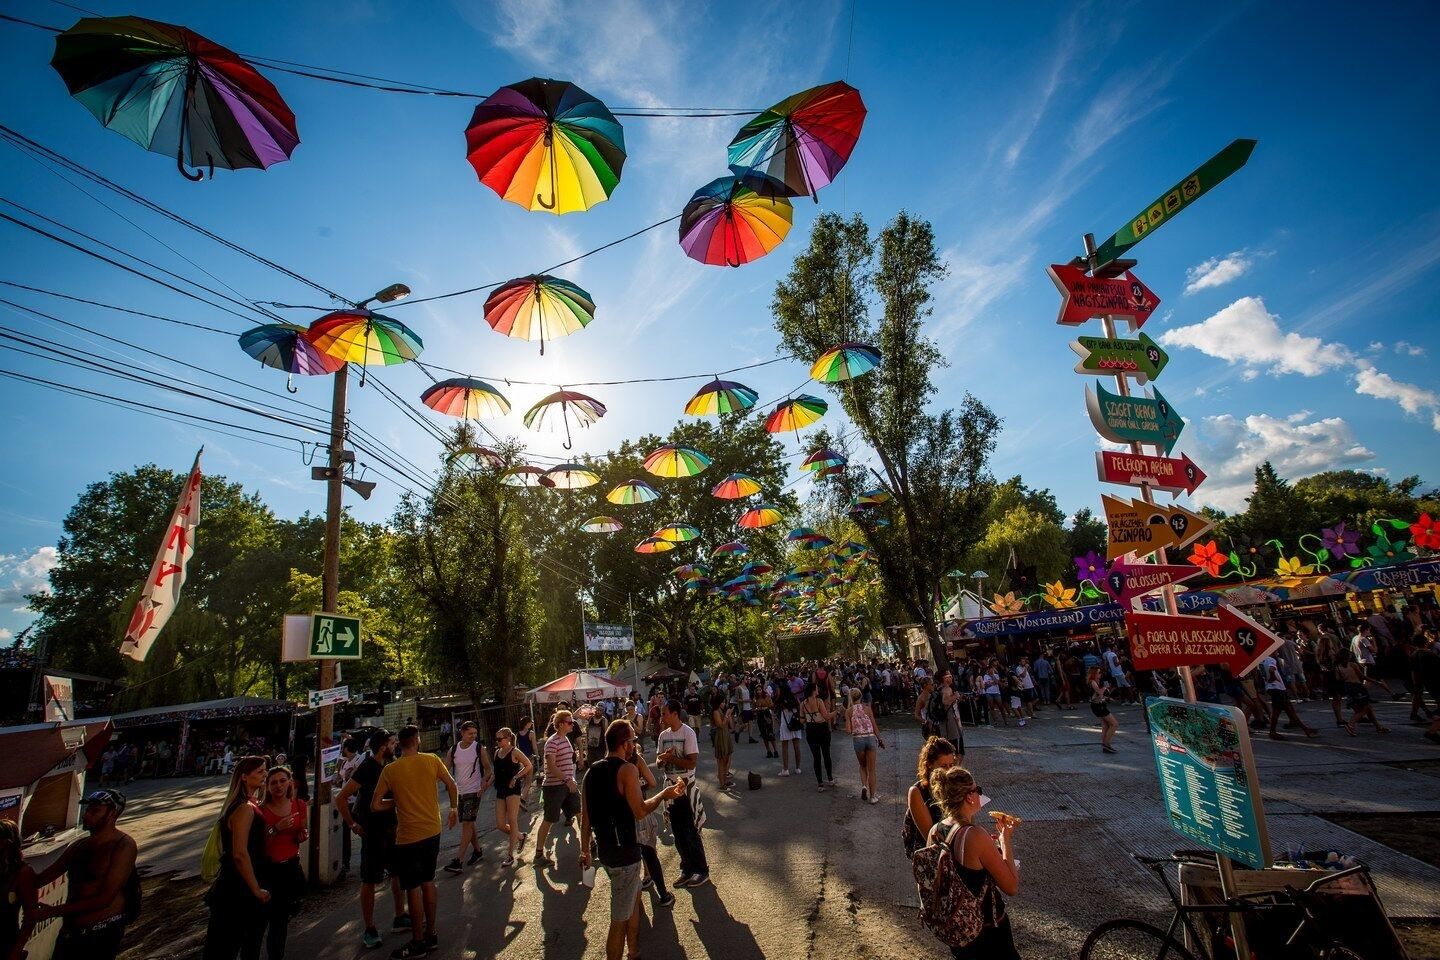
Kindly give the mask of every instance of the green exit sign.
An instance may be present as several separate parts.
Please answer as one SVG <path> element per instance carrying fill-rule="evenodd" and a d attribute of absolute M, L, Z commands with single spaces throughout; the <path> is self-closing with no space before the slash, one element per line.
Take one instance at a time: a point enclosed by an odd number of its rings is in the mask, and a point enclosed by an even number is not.
<path fill-rule="evenodd" d="M 312 618 L 309 651 L 309 659 L 335 659 L 358 660 L 361 656 L 361 622 L 359 618 L 348 617 L 326 613 L 313 613 Z"/>

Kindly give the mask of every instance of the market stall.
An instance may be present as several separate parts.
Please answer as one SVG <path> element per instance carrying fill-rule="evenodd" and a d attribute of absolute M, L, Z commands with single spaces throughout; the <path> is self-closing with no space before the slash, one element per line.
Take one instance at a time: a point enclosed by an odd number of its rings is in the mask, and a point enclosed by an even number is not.
<path fill-rule="evenodd" d="M 58 835 L 77 826 L 86 770 L 97 764 L 111 738 L 113 727 L 108 719 L 72 723 L 44 723 L 0 729 L 0 802 L 0 819 L 8 819 L 20 826 L 22 837 Z"/>
<path fill-rule="evenodd" d="M 290 701 L 244 696 L 198 702 L 150 707 L 112 716 L 117 737 L 129 739 L 144 753 L 147 743 L 161 744 L 171 759 L 156 768 L 156 774 L 213 772 L 218 770 L 218 759 L 226 744 L 239 741 L 249 749 L 262 753 L 284 752 L 291 739 L 291 720 L 298 706 Z"/>

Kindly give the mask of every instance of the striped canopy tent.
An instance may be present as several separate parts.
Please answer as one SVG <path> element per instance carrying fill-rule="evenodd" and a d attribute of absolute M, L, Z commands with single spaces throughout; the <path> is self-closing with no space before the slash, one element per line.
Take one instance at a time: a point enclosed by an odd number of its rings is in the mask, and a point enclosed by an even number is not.
<path fill-rule="evenodd" d="M 528 691 L 525 699 L 538 703 L 551 703 L 568 702 L 573 699 L 579 703 L 628 696 L 632 689 L 630 685 L 583 671 L 573 671 L 564 676 Z"/>

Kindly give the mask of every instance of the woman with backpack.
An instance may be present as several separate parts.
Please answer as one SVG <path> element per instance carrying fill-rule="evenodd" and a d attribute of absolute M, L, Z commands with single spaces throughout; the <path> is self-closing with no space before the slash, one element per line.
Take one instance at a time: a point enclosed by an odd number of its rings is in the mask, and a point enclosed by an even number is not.
<path fill-rule="evenodd" d="M 810 749 L 819 792 L 824 792 L 827 786 L 835 786 L 830 748 L 831 744 L 831 728 L 834 718 L 823 692 L 812 681 L 805 689 L 805 698 L 801 704 L 801 713 L 804 724 L 805 739 Z M 822 780 L 822 762 L 825 774 Z"/>
<path fill-rule="evenodd" d="M 1020 888 L 1013 852 L 1014 820 L 1001 819 L 996 837 L 971 822 L 981 809 L 982 791 L 971 773 L 963 767 L 955 766 L 933 771 L 929 786 L 945 817 L 931 828 L 926 846 L 917 850 L 912 860 L 921 906 L 921 922 L 948 946 L 956 960 L 1019 960 L 1003 896 L 1015 896 Z"/>
<path fill-rule="evenodd" d="M 267 778 L 266 758 L 259 756 L 247 756 L 236 762 L 217 827 L 219 842 L 218 874 L 206 898 L 210 913 L 203 951 L 203 960 L 258 960 L 267 925 L 267 912 L 272 893 L 261 885 L 259 872 L 265 861 L 266 826 L 257 802 Z"/>
<path fill-rule="evenodd" d="M 801 740 L 804 727 L 800 719 L 800 705 L 795 694 L 785 682 L 778 685 L 778 716 L 780 757 L 782 761 L 782 768 L 778 776 L 786 777 L 792 774 L 789 765 L 790 752 L 794 753 L 794 774 L 798 775 L 803 772 L 801 764 Z"/>
<path fill-rule="evenodd" d="M 299 850 L 308 839 L 306 802 L 296 799 L 292 774 L 288 767 L 274 766 L 268 770 L 266 782 L 266 798 L 258 810 L 265 826 L 265 859 L 259 871 L 263 884 L 270 893 L 266 947 L 268 960 L 284 960 L 289 922 L 305 887 L 305 879 L 300 863 Z"/>
<path fill-rule="evenodd" d="M 932 826 L 944 816 L 930 789 L 930 776 L 935 771 L 963 763 L 963 756 L 958 756 L 954 746 L 943 737 L 930 736 L 920 750 L 917 766 L 917 780 L 909 789 L 907 796 L 907 811 L 902 828 L 902 838 L 907 858 L 924 844 Z"/>

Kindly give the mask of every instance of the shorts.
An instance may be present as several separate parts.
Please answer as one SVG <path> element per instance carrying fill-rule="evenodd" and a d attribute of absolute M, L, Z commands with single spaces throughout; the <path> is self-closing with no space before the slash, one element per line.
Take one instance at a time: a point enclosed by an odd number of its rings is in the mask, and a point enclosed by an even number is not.
<path fill-rule="evenodd" d="M 1091 701 L 1090 707 L 1094 716 L 1098 718 L 1103 718 L 1110 715 L 1110 710 L 1107 703 L 1103 702 L 1099 702 Z"/>
<path fill-rule="evenodd" d="M 362 884 L 380 884 L 385 882 L 389 876 L 395 873 L 394 862 L 395 832 L 393 827 L 385 829 L 374 829 L 362 823 L 365 833 L 361 839 L 360 876 Z"/>
<path fill-rule="evenodd" d="M 1320 677 L 1326 694 L 1333 699 L 1340 699 L 1344 694 L 1344 685 L 1335 670 L 1321 670 Z"/>
<path fill-rule="evenodd" d="M 1033 702 L 1036 697 L 1036 693 L 1034 689 L 1026 689 L 1022 688 L 1020 695 L 1021 702 L 1027 704 Z"/>
<path fill-rule="evenodd" d="M 643 876 L 643 860 L 635 863 L 619 867 L 604 867 L 611 889 L 611 919 L 613 923 L 628 921 L 635 910 L 640 893 Z"/>
<path fill-rule="evenodd" d="M 1267 691 L 1272 709 L 1279 711 L 1284 711 L 1289 705 L 1290 701 L 1287 691 L 1282 689 L 1271 689 Z"/>
<path fill-rule="evenodd" d="M 870 733 L 869 735 L 862 735 L 853 737 L 852 744 L 855 754 L 859 757 L 866 753 L 876 753 L 878 736 Z"/>
<path fill-rule="evenodd" d="M 480 801 L 480 793 L 466 793 L 459 796 L 458 818 L 460 822 L 476 822 Z"/>
<path fill-rule="evenodd" d="M 741 712 L 742 723 L 743 722 L 748 724 L 754 720 L 754 711 L 749 709 L 744 709 Z"/>
<path fill-rule="evenodd" d="M 1126 688 L 1130 685 L 1124 674 L 1112 674 L 1112 681 L 1117 689 Z"/>
<path fill-rule="evenodd" d="M 58 960 L 113 960 L 119 953 L 126 927 L 122 916 L 116 916 L 88 925 L 77 925 L 66 920 L 58 935 L 52 956 Z"/>
<path fill-rule="evenodd" d="M 562 810 L 568 822 L 580 814 L 580 796 L 578 791 L 572 792 L 563 784 L 542 786 L 543 811 L 543 822 L 553 824 L 560 820 Z"/>
<path fill-rule="evenodd" d="M 395 867 L 394 873 L 403 889 L 408 891 L 434 881 L 440 845 L 440 834 L 411 844 L 397 844 L 394 848 L 393 858 Z"/>

